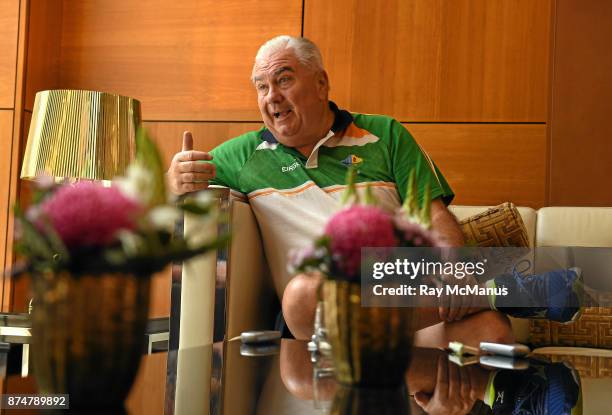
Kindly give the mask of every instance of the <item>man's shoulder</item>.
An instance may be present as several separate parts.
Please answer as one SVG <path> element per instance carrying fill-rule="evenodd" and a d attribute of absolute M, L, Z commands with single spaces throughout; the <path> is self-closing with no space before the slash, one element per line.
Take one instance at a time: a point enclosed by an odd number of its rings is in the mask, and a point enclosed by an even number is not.
<path fill-rule="evenodd" d="M 357 130 L 361 130 L 379 138 L 381 143 L 388 146 L 393 146 L 393 143 L 400 139 L 407 139 L 411 141 L 412 137 L 406 128 L 397 120 L 390 116 L 379 114 L 352 113 L 353 119 L 353 125 Z"/>
<path fill-rule="evenodd" d="M 401 124 L 397 120 L 390 116 L 378 114 L 352 113 L 354 123 L 356 127 L 367 130 L 377 135 L 382 135 L 389 134 L 393 127 Z"/>
<path fill-rule="evenodd" d="M 260 128 L 262 129 L 250 131 L 228 140 L 219 145 L 212 150 L 213 155 L 216 153 L 232 152 L 241 151 L 254 151 L 261 142 L 261 134 L 264 130 L 264 128 Z"/>
<path fill-rule="evenodd" d="M 363 113 L 351 112 L 352 115 L 355 121 L 368 122 L 386 122 L 397 121 L 392 117 L 387 115 L 381 114 Z"/>
<path fill-rule="evenodd" d="M 250 131 L 228 140 L 214 148 L 210 153 L 213 157 L 213 163 L 217 165 L 217 174 L 223 176 L 223 170 L 238 172 L 253 155 L 256 151 L 257 147 L 262 144 L 261 134 L 264 128 L 254 131 Z"/>

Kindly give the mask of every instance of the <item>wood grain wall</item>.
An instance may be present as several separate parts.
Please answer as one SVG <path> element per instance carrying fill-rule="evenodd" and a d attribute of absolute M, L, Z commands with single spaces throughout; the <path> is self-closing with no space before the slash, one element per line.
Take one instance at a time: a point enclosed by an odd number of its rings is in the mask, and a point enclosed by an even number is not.
<path fill-rule="evenodd" d="M 578 206 L 612 206 L 612 122 L 612 56 L 610 44 L 612 37 L 612 2 L 605 0 L 585 0 L 578 2 L 570 0 L 558 0 L 555 32 L 554 77 L 552 84 L 553 100 L 550 124 L 551 131 L 550 186 L 549 204 L 553 205 Z"/>
<path fill-rule="evenodd" d="M 472 124 L 405 124 L 414 137 L 429 154 L 441 170 L 450 180 L 456 195 L 453 204 L 484 205 L 492 205 L 509 200 L 520 206 L 533 206 L 537 207 L 545 205 L 546 149 L 547 144 L 546 124 L 488 124 L 474 123 Z"/>
<path fill-rule="evenodd" d="M 12 206 L 17 198 L 17 171 L 19 167 L 20 143 L 22 120 L 23 90 L 26 26 L 27 2 L 18 0 L 0 0 L 0 155 L 0 272 L 10 269 L 14 257 L 13 250 L 13 217 L 11 213 Z M 2 282 L 1 307 L 2 311 L 8 311 L 10 306 L 11 290 L 11 279 L 5 276 L 2 272 Z"/>
<path fill-rule="evenodd" d="M 358 112 L 391 114 L 401 121 L 446 122 L 452 121 L 473 122 L 545 122 L 547 114 L 548 58 L 551 4 L 548 0 L 491 1 L 487 0 L 389 0 L 385 1 L 355 0 L 328 1 L 324 0 L 307 0 L 305 6 L 304 35 L 319 45 L 330 74 L 333 94 L 338 103 Z"/>
<path fill-rule="evenodd" d="M 16 65 L 17 54 L 19 14 L 19 0 L 0 0 L 0 98 L 0 109 L 14 109 L 15 89 Z"/>
<path fill-rule="evenodd" d="M 30 183 L 19 181 L 22 155 L 26 145 L 35 93 L 40 90 L 59 88 L 59 58 L 61 50 L 61 41 L 62 2 L 55 0 L 39 0 L 31 1 L 21 0 L 21 28 L 24 32 L 22 37 L 22 48 L 25 55 L 21 63 L 18 73 L 20 94 L 16 94 L 16 115 L 19 114 L 19 125 L 14 125 L 15 139 L 13 145 L 14 157 L 11 178 L 11 183 L 18 198 L 23 205 L 27 205 L 30 197 Z M 15 280 L 5 279 L 4 290 L 3 308 L 21 312 L 26 311 L 30 297 L 30 282 L 28 276 Z M 13 253 L 7 256 L 7 269 Z M 12 241 L 12 236 L 9 231 L 8 240 Z"/>
<path fill-rule="evenodd" d="M 5 109 L 31 112 L 35 91 L 53 88 L 97 89 L 140 98 L 145 122 L 161 147 L 166 163 L 180 147 L 181 134 L 185 129 L 193 130 L 197 148 L 207 150 L 237 134 L 259 127 L 261 122 L 249 78 L 254 54 L 261 43 L 277 34 L 304 34 L 320 45 L 331 82 L 331 99 L 353 111 L 389 114 L 402 122 L 436 161 L 457 193 L 455 204 L 496 204 L 507 200 L 536 208 L 555 202 L 580 199 L 599 204 L 610 202 L 598 193 L 573 187 L 574 199 L 561 199 L 561 185 L 573 174 L 564 167 L 577 144 L 587 136 L 600 136 L 583 155 L 583 161 L 594 155 L 610 161 L 611 153 L 595 152 L 610 127 L 601 127 L 595 135 L 576 119 L 574 124 L 584 129 L 562 135 L 566 114 L 555 119 L 555 108 L 571 108 L 573 70 L 555 74 L 551 63 L 567 67 L 573 60 L 565 55 L 565 48 L 580 50 L 591 37 L 609 33 L 595 27 L 585 32 L 582 43 L 571 43 L 572 7 L 590 9 L 604 25 L 610 16 L 593 8 L 607 0 L 576 2 L 569 0 L 339 0 L 331 3 L 322 0 L 216 1 L 208 0 L 152 0 L 147 2 L 111 0 L 20 0 L 30 5 L 24 105 Z M 11 45 L 9 33 L 15 32 L 14 13 L 1 8 L 0 13 L 0 25 L 0 46 Z M 2 89 L 11 68 L 0 56 L 0 103 L 4 98 Z M 154 285 L 155 297 L 167 294 L 168 276 L 161 276 Z M 153 315 L 167 315 L 168 300 L 153 300 Z M 605 92 L 597 105 L 605 109 L 611 93 Z M 612 177 L 610 170 L 599 168 L 600 177 Z M 604 77 L 604 68 L 596 69 L 593 63 L 590 70 Z M 555 36 L 566 36 L 554 49 Z M 16 0 L 0 0 L 0 4 L 20 3 Z M 596 17 L 584 15 L 583 25 Z"/>
<path fill-rule="evenodd" d="M 264 1 L 236 1 L 192 0 L 184 1 L 154 0 L 146 2 L 146 7 L 139 1 L 86 0 L 77 2 L 64 2 L 60 83 L 67 88 L 97 89 L 129 95 L 142 101 L 144 118 L 150 120 L 222 120 L 229 121 L 258 119 L 257 107 L 253 105 L 255 95 L 250 83 L 250 68 L 259 44 L 278 33 L 300 35 L 302 8 L 302 0 Z"/>
<path fill-rule="evenodd" d="M 10 173 L 10 161 L 13 128 L 13 110 L 0 110 L 0 269 L 4 270 L 4 266 L 6 253 L 8 234 L 8 221 L 10 209 L 9 193 Z"/>

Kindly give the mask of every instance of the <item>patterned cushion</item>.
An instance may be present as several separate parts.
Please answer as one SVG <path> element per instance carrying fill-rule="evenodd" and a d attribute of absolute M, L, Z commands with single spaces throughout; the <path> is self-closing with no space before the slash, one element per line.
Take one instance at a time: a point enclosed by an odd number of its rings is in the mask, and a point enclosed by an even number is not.
<path fill-rule="evenodd" d="M 560 346 L 591 347 L 612 349 L 612 308 L 608 307 L 587 307 L 583 309 L 583 313 L 576 322 L 565 324 L 543 320 L 530 320 L 530 342 L 536 346 L 546 346 L 551 345 Z M 612 301 L 612 293 L 597 293 L 591 292 L 590 294 L 596 302 L 608 304 Z"/>
<path fill-rule="evenodd" d="M 576 354 L 569 355 L 555 354 L 547 357 L 553 362 L 563 362 L 570 363 L 579 373 L 581 379 L 588 378 L 612 378 L 612 358 L 603 356 L 584 355 Z"/>
<path fill-rule="evenodd" d="M 484 247 L 529 247 L 528 236 L 524 224 L 518 211 L 512 203 L 508 202 L 489 209 L 484 212 L 468 218 L 461 221 L 460 224 L 468 245 Z"/>

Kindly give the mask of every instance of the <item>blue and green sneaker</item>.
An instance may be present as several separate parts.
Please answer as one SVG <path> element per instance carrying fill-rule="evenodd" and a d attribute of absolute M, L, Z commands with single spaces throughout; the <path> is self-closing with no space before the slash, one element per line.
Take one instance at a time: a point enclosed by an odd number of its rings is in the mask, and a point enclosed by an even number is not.
<path fill-rule="evenodd" d="M 499 276 L 490 282 L 497 288 L 506 287 L 508 294 L 504 296 L 498 295 L 491 302 L 492 308 L 514 317 L 521 318 L 546 319 L 559 322 L 566 322 L 575 321 L 580 315 L 584 297 L 584 286 L 580 268 L 561 269 L 538 274 L 525 276 L 517 270 L 515 265 L 512 273 Z"/>
<path fill-rule="evenodd" d="M 498 415 L 510 414 L 515 415 L 571 415 L 580 413 L 582 408 L 580 382 L 576 371 L 566 363 L 559 362 L 555 363 L 540 363 L 532 364 L 530 368 L 523 371 L 503 370 L 493 373 L 489 386 L 486 402 L 492 409 L 493 414 Z"/>

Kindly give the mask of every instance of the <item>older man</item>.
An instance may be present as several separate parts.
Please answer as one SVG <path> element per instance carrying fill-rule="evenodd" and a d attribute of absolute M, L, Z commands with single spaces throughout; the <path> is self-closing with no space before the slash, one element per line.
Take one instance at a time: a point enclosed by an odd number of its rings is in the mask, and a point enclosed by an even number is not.
<path fill-rule="evenodd" d="M 309 338 L 312 333 L 318 277 L 302 275 L 292 277 L 287 272 L 287 254 L 293 248 L 304 247 L 320 234 L 327 220 L 340 206 L 339 201 L 348 166 L 357 165 L 357 185 L 369 182 L 376 198 L 385 209 L 394 210 L 404 200 L 409 170 L 416 168 L 420 198 L 427 183 L 432 191 L 432 226 L 449 246 L 462 246 L 463 237 L 455 219 L 446 207 L 454 195 L 442 175 L 404 127 L 394 119 L 385 116 L 356 114 L 340 109 L 328 99 L 330 84 L 318 48 L 308 39 L 286 36 L 279 36 L 265 43 L 257 53 L 252 73 L 252 81 L 257 92 L 258 104 L 265 127 L 230 140 L 208 153 L 193 150 L 191 133 L 185 132 L 182 151 L 173 158 L 168 174 L 171 189 L 178 194 L 205 189 L 209 183 L 225 185 L 247 196 L 260 226 L 266 254 L 273 276 L 275 287 L 282 302 L 282 312 L 290 330 L 298 338 Z M 474 310 L 441 308 L 421 310 L 420 327 L 428 327 L 417 336 L 418 343 L 425 339 L 428 345 L 443 346 L 450 339 L 474 343 L 477 339 L 512 341 L 512 336 L 508 320 L 498 312 L 488 311 L 473 314 Z"/>

